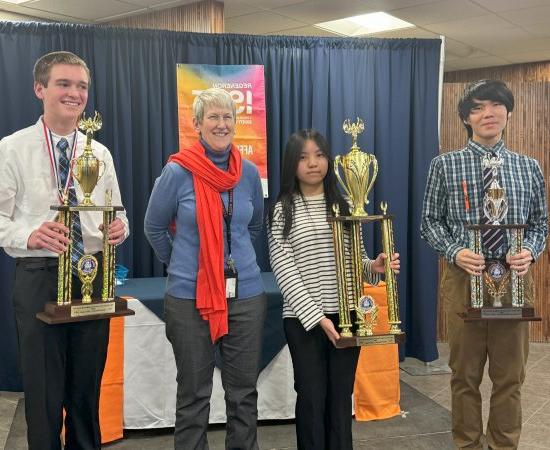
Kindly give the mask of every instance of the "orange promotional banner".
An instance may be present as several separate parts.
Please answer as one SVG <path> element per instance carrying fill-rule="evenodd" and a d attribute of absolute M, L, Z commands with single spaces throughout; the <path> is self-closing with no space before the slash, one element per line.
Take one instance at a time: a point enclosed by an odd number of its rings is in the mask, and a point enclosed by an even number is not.
<path fill-rule="evenodd" d="M 192 107 L 195 96 L 204 90 L 212 87 L 224 89 L 229 92 L 237 106 L 236 129 L 234 143 L 240 151 L 243 157 L 254 163 L 258 168 L 262 182 L 264 197 L 268 196 L 267 169 L 267 154 L 266 121 L 264 66 L 258 65 L 219 65 L 177 64 L 177 73 L 178 117 L 179 125 L 179 143 L 180 149 L 188 146 L 197 139 L 197 134 L 193 127 L 192 118 L 193 114 Z"/>

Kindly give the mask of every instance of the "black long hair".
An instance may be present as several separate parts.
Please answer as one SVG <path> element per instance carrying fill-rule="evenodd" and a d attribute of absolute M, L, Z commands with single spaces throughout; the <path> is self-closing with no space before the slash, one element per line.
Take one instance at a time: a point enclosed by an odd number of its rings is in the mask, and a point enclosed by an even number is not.
<path fill-rule="evenodd" d="M 269 225 L 272 226 L 275 204 L 281 201 L 283 218 L 283 237 L 287 238 L 291 230 L 293 224 L 294 202 L 294 196 L 297 194 L 303 197 L 298 180 L 296 175 L 298 166 L 303 149 L 308 140 L 314 141 L 327 160 L 328 164 L 328 171 L 323 181 L 326 206 L 327 216 L 333 216 L 332 206 L 338 203 L 340 210 L 340 215 L 349 215 L 349 207 L 336 184 L 336 177 L 333 170 L 334 165 L 328 142 L 322 134 L 313 129 L 303 129 L 294 133 L 290 136 L 286 145 L 283 157 L 280 192 L 275 202 L 270 209 L 269 214 Z"/>

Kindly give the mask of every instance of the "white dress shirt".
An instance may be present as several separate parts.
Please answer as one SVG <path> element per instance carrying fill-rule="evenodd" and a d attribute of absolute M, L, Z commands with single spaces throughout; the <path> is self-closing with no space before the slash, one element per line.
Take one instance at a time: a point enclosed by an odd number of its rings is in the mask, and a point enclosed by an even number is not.
<path fill-rule="evenodd" d="M 0 140 L 0 244 L 9 256 L 15 257 L 58 256 L 46 249 L 31 250 L 26 247 L 30 234 L 46 221 L 55 221 L 58 213 L 49 207 L 60 204 L 56 180 L 49 156 L 42 120 L 40 118 L 35 125 L 18 131 Z M 105 146 L 93 140 L 92 145 L 94 155 L 105 164 L 105 170 L 91 196 L 92 201 L 97 205 L 105 205 L 105 190 L 112 189 L 112 205 L 122 205 L 120 192 L 111 154 Z M 102 233 L 98 228 L 103 221 L 103 212 L 81 211 L 80 214 L 85 253 L 95 253 L 102 250 Z M 77 132 L 76 157 L 80 156 L 83 152 L 87 136 Z M 125 223 L 125 238 L 130 233 L 125 210 L 116 214 Z M 74 182 L 78 201 L 83 200 L 83 193 L 76 179 Z M 59 140 L 57 136 L 54 140 L 54 145 Z"/>

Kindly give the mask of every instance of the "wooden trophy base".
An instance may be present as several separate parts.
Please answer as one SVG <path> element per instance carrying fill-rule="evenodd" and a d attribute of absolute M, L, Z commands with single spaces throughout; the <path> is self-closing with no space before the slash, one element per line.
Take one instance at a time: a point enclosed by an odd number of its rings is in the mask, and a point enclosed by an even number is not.
<path fill-rule="evenodd" d="M 47 302 L 44 312 L 40 312 L 35 316 L 40 320 L 51 325 L 84 321 L 104 319 L 114 317 L 133 315 L 136 313 L 127 307 L 127 300 L 116 296 L 113 301 L 103 301 L 100 299 L 92 299 L 92 303 L 83 303 L 80 301 L 73 301 L 67 305 L 59 305 L 55 302 Z"/>
<path fill-rule="evenodd" d="M 535 316 L 535 312 L 533 307 L 489 307 L 475 308 L 469 307 L 467 312 L 457 314 L 466 322 L 492 320 L 505 320 L 528 321 L 542 321 L 541 317 Z"/>
<path fill-rule="evenodd" d="M 344 348 L 360 346 L 366 346 L 388 344 L 401 343 L 405 342 L 405 334 L 406 333 L 402 332 L 398 334 L 375 334 L 368 336 L 362 336 L 342 337 L 336 341 L 335 348 Z"/>

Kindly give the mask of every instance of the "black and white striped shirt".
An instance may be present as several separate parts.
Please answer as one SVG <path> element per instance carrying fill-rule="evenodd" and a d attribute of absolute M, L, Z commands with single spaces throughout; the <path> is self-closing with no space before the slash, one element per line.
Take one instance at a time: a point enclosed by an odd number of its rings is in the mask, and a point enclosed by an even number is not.
<path fill-rule="evenodd" d="M 268 226 L 268 237 L 271 266 L 284 299 L 283 317 L 297 317 L 307 331 L 316 326 L 325 315 L 338 313 L 338 298 L 333 241 L 331 227 L 327 220 L 324 193 L 316 196 L 303 198 L 297 194 L 294 198 L 293 226 L 287 238 L 282 237 L 284 225 L 281 202 L 275 205 L 271 229 Z M 368 281 L 377 284 L 380 275 L 371 274 L 372 260 L 363 255 L 364 274 L 372 275 Z M 352 262 L 347 254 L 348 270 Z M 348 233 L 345 233 L 345 240 L 349 241 Z M 352 286 L 348 282 L 348 293 Z"/>

